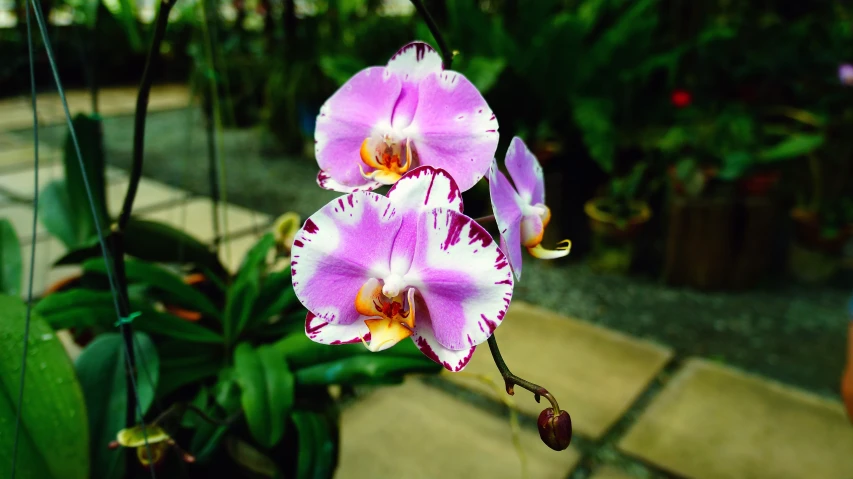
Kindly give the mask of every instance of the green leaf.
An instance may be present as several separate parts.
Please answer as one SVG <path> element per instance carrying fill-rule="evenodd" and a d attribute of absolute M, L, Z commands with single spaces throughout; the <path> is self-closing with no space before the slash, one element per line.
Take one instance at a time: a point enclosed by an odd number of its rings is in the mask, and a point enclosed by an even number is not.
<path fill-rule="evenodd" d="M 219 310 L 204 294 L 184 282 L 182 278 L 163 268 L 149 262 L 134 260 L 125 260 L 125 267 L 127 278 L 130 282 L 138 282 L 168 294 L 171 302 L 178 306 L 197 311 L 214 318 L 220 319 L 221 315 Z M 99 258 L 86 261 L 82 268 L 88 272 L 95 272 L 106 274 L 106 265 L 103 259 Z"/>
<path fill-rule="evenodd" d="M 334 439 L 330 433 L 326 419 L 321 413 L 297 410 L 291 414 L 291 418 L 296 428 L 298 436 L 298 451 L 296 479 L 320 479 L 331 478 L 334 473 L 336 447 Z"/>
<path fill-rule="evenodd" d="M 255 350 L 248 343 L 242 343 L 236 348 L 234 356 L 236 377 L 241 389 L 241 402 L 250 431 L 255 440 L 264 447 L 270 448 L 283 438 L 287 419 L 293 405 L 293 394 L 294 378 L 281 354 L 271 347 L 263 346 Z"/>
<path fill-rule="evenodd" d="M 742 177 L 744 174 L 753 164 L 752 160 L 753 156 L 746 152 L 738 151 L 726 155 L 723 159 L 723 167 L 719 172 L 717 176 L 722 180 L 729 181 L 735 180 Z"/>
<path fill-rule="evenodd" d="M 473 56 L 460 71 L 477 87 L 477 89 L 483 94 L 487 93 L 495 84 L 507 65 L 506 60 L 501 57 L 492 58 L 480 56 Z"/>
<path fill-rule="evenodd" d="M 338 86 L 342 85 L 354 75 L 361 70 L 368 66 L 361 60 L 354 56 L 342 54 L 338 55 L 321 55 L 318 63 L 321 71 Z"/>
<path fill-rule="evenodd" d="M 615 134 L 612 122 L 612 103 L 606 100 L 591 98 L 578 98 L 573 103 L 573 117 L 582 134 L 586 146 L 591 156 L 606 173 L 612 173 L 615 151 Z"/>
<path fill-rule="evenodd" d="M 105 229 L 108 222 L 105 187 L 105 170 L 102 123 L 100 118 L 96 115 L 89 116 L 81 113 L 75 116 L 72 122 L 80 148 L 83 170 L 70 134 L 66 137 L 63 158 L 65 169 L 65 185 L 67 193 L 68 209 L 75 226 L 75 244 L 66 246 L 70 248 L 81 246 L 96 235 L 95 220 Z M 92 209 L 88 192 L 91 192 L 91 199 L 94 203 L 95 219 L 92 215 Z"/>
<path fill-rule="evenodd" d="M 79 248 L 82 234 L 79 221 L 71 207 L 65 182 L 61 180 L 55 180 L 47 185 L 39 194 L 38 214 L 40 222 L 50 234 L 60 240 L 67 249 Z"/>
<path fill-rule="evenodd" d="M 266 325 L 266 321 L 272 317 L 286 310 L 298 302 L 292 286 L 291 268 L 289 266 L 281 271 L 271 273 L 263 279 L 256 301 L 254 302 L 250 320 L 246 327 L 247 330 L 259 325 Z"/>
<path fill-rule="evenodd" d="M 232 285 L 228 292 L 225 311 L 225 323 L 224 328 L 227 338 L 237 338 L 249 322 L 256 302 L 260 294 L 260 279 L 265 269 L 267 255 L 276 242 L 272 233 L 266 233 L 247 253 Z"/>
<path fill-rule="evenodd" d="M 300 386 L 314 386 L 338 384 L 345 385 L 368 384 L 393 384 L 401 382 L 405 374 L 420 373 L 435 373 L 441 371 L 441 366 L 425 357 L 418 358 L 372 355 L 360 355 L 308 367 L 296 371 L 296 383 Z"/>
<path fill-rule="evenodd" d="M 780 143 L 760 153 L 759 157 L 761 161 L 766 163 L 800 157 L 812 152 L 823 146 L 825 140 L 824 135 L 804 134 L 793 135 Z"/>
<path fill-rule="evenodd" d="M 74 289 L 56 293 L 47 296 L 37 303 L 35 310 L 44 315 L 45 319 L 56 329 L 75 327 L 81 328 L 96 326 L 109 329 L 116 323 L 117 319 L 112 293 L 108 291 L 97 291 L 86 289 Z M 223 337 L 210 329 L 170 314 L 157 311 L 149 306 L 132 301 L 131 308 L 141 314 L 133 323 L 136 330 L 197 343 L 219 344 L 223 343 Z"/>
<path fill-rule="evenodd" d="M 22 280 L 22 257 L 20 243 L 18 239 L 16 231 L 10 221 L 4 218 L 0 220 L 0 294 L 5 294 L 10 296 L 17 297 L 21 294 Z"/>
<path fill-rule="evenodd" d="M 227 272 L 216 254 L 206 245 L 197 239 L 173 227 L 160 223 L 131 217 L 125 230 L 125 247 L 128 254 L 139 259 L 160 263 L 193 264 L 210 270 L 213 274 L 225 277 Z"/>
<path fill-rule="evenodd" d="M 104 446 L 115 439 L 117 432 L 127 426 L 125 422 L 127 395 L 125 368 L 126 358 L 123 337 L 117 333 L 108 333 L 96 337 L 82 352 L 75 364 L 76 369 L 84 394 L 89 415 L 89 428 L 91 436 L 92 477 L 108 479 L 123 477 L 124 450 L 111 450 Z M 141 410 L 145 413 L 151 405 L 159 376 L 159 360 L 155 346 L 148 336 L 143 333 L 135 333 L 134 338 L 134 355 L 136 359 L 136 392 Z"/>
<path fill-rule="evenodd" d="M 293 370 L 298 370 L 306 367 L 361 355 L 372 355 L 378 357 L 396 357 L 423 360 L 432 364 L 415 345 L 413 341 L 402 341 L 391 348 L 377 353 L 372 353 L 361 344 L 343 345 L 330 346 L 317 343 L 309 339 L 301 330 L 300 331 L 289 335 L 275 343 L 273 345 L 284 357 Z"/>
<path fill-rule="evenodd" d="M 38 314 L 32 313 L 30 321 L 23 407 L 21 411 L 21 427 L 18 442 L 16 477 L 38 479 L 86 479 L 90 478 L 89 447 L 89 431 L 83 394 L 67 354 L 51 329 Z M 3 342 L 0 351 L 0 431 L 0 469 L 4 475 L 11 471 L 11 457 L 14 439 L 14 425 L 18 414 L 17 405 L 19 392 L 26 307 L 18 297 L 0 296 L 0 336 Z"/>

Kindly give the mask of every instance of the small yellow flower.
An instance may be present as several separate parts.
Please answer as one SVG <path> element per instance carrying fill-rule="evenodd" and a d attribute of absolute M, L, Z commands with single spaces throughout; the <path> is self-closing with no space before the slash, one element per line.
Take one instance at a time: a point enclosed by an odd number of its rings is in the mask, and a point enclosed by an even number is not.
<path fill-rule="evenodd" d="M 170 448 L 174 448 L 181 454 L 184 461 L 190 463 L 194 462 L 195 458 L 181 449 L 162 427 L 152 424 L 144 427 L 144 432 L 142 426 L 137 426 L 120 430 L 117 435 L 116 440 L 109 444 L 109 448 L 128 447 L 137 449 L 137 456 L 141 464 L 146 467 L 159 464 L 165 456 L 166 451 Z"/>

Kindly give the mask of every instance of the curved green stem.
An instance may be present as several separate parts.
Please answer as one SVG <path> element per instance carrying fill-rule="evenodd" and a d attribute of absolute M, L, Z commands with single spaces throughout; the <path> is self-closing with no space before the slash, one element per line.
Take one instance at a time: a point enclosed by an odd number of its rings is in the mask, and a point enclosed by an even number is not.
<path fill-rule="evenodd" d="M 424 20 L 437 43 L 442 55 L 442 61 L 444 69 L 450 69 L 452 64 L 453 54 L 444 38 L 441 34 L 436 23 L 424 5 L 422 0 L 411 0 L 417 11 Z"/>
<path fill-rule="evenodd" d="M 517 385 L 533 393 L 536 401 L 540 402 L 540 395 L 548 399 L 556 415 L 559 415 L 560 409 L 556 399 L 548 390 L 543 387 L 512 374 L 501 355 L 496 339 L 494 333 L 488 340 L 489 347 L 494 361 L 504 379 L 506 390 L 509 395 L 514 395 L 514 386 Z"/>

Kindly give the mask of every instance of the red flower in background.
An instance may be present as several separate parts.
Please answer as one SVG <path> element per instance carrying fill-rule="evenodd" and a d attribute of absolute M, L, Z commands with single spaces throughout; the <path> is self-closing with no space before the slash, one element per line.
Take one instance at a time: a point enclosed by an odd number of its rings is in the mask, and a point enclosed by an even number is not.
<path fill-rule="evenodd" d="M 684 108 L 690 105 L 692 101 L 692 95 L 687 91 L 682 89 L 674 90 L 671 96 L 671 101 L 674 106 L 678 108 Z"/>

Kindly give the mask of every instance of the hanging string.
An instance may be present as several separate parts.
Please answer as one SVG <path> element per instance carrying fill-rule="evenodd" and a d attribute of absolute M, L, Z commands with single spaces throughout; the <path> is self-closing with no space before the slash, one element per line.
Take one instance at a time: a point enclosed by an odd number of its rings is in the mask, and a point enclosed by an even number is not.
<path fill-rule="evenodd" d="M 37 219 L 39 192 L 39 150 L 37 104 L 37 95 L 35 79 L 33 46 L 30 13 L 30 9 L 26 7 L 26 30 L 30 71 L 31 98 L 33 114 L 34 169 L 34 189 L 30 260 L 27 291 L 27 303 L 24 329 L 21 367 L 17 405 L 11 464 L 12 469 L 10 478 L 14 479 L 16 474 L 17 456 L 22 418 L 22 412 L 28 352 L 28 342 L 31 319 L 36 250 Z"/>
<path fill-rule="evenodd" d="M 102 254 L 105 264 L 107 276 L 118 321 L 122 322 L 123 318 L 119 304 L 119 300 L 127 300 L 120 296 L 120 291 L 117 286 L 109 251 L 106 245 L 106 241 L 95 206 L 92 192 L 89 183 L 79 144 L 72 120 L 64 90 L 60 79 L 52 47 L 47 32 L 46 24 L 41 9 L 40 0 L 30 0 L 35 17 L 43 40 L 51 71 L 61 102 L 69 129 L 69 133 L 82 174 L 82 177 Z M 141 424 L 141 429 L 148 457 L 152 457 L 151 450 L 143 418 L 135 375 L 131 373 L 129 376 L 132 387 L 132 392 L 136 399 L 136 411 L 138 420 Z M 123 348 L 126 364 L 130 366 L 132 352 L 128 350 L 127 345 L 123 343 Z M 156 479 L 154 468 L 149 468 L 152 479 Z"/>

